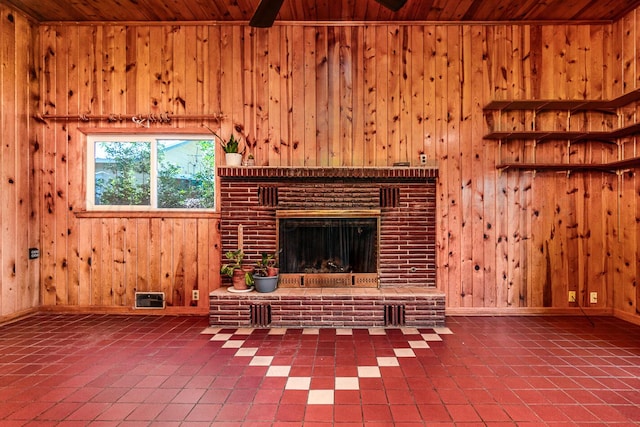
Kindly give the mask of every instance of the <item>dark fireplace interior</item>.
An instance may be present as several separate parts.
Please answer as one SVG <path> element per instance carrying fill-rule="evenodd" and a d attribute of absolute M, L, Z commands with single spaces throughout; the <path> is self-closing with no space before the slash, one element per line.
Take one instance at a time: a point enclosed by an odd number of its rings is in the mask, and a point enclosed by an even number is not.
<path fill-rule="evenodd" d="M 339 273 L 376 273 L 378 268 L 378 218 L 320 218 L 288 218 L 280 219 L 279 226 L 279 249 L 280 271 L 284 273 L 320 273 L 324 274 Z"/>

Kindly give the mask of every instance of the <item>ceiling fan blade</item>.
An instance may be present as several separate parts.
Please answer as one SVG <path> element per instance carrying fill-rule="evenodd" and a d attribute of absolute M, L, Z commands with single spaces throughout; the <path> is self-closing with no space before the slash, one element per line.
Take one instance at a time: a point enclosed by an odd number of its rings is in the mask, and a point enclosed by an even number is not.
<path fill-rule="evenodd" d="M 265 28 L 270 27 L 274 24 L 275 19 L 279 12 L 284 0 L 261 0 L 250 21 L 250 26 L 254 27 Z"/>
<path fill-rule="evenodd" d="M 407 0 L 376 0 L 379 4 L 395 12 L 399 10 L 403 7 Z"/>

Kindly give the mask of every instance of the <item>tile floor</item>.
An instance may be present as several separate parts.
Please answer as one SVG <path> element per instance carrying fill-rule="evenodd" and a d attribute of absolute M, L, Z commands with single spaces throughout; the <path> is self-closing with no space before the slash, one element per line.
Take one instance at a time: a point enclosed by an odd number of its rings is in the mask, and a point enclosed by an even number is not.
<path fill-rule="evenodd" d="M 445 329 L 220 329 L 208 327 L 205 317 L 172 317 L 38 314 L 0 327 L 0 427 L 11 426 L 368 426 L 640 426 L 640 327 L 610 317 L 448 317 Z"/>

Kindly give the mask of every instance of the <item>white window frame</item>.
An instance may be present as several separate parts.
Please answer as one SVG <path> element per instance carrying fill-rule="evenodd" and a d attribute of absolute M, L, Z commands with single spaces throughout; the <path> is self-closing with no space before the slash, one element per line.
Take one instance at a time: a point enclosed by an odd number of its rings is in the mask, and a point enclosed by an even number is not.
<path fill-rule="evenodd" d="M 143 211 L 143 212 L 168 210 L 172 211 L 191 212 L 204 211 L 208 212 L 217 210 L 218 198 L 216 193 L 213 208 L 157 208 L 157 201 L 157 150 L 158 140 L 209 140 L 213 142 L 214 154 L 217 158 L 216 138 L 210 134 L 176 133 L 138 133 L 122 134 L 97 133 L 87 134 L 86 143 L 86 191 L 85 198 L 87 211 Z M 150 164 L 150 205 L 95 205 L 95 146 L 96 142 L 131 142 L 142 143 L 147 142 L 151 143 Z M 217 173 L 214 169 L 215 186 L 218 187 Z"/>

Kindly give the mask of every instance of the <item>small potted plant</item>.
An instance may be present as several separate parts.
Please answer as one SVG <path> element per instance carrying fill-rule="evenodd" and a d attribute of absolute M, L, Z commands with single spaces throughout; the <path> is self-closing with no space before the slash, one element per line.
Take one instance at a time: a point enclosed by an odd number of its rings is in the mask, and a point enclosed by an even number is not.
<path fill-rule="evenodd" d="M 242 163 L 242 159 L 244 150 L 240 151 L 240 139 L 235 137 L 233 133 L 230 136 L 226 141 L 210 128 L 205 125 L 205 126 L 214 136 L 220 140 L 220 144 L 225 154 L 225 162 L 227 166 L 240 166 Z"/>
<path fill-rule="evenodd" d="M 276 260 L 274 254 L 263 252 L 260 260 L 256 264 L 253 275 L 253 279 L 256 291 L 265 293 L 272 292 L 277 288 L 278 278 L 278 269 L 276 266 Z"/>
<path fill-rule="evenodd" d="M 232 279 L 233 288 L 237 290 L 246 290 L 253 285 L 253 278 L 252 269 L 245 269 L 243 265 L 244 253 L 241 248 L 235 251 L 228 251 L 225 255 L 228 261 L 228 262 L 222 265 L 220 273 L 226 275 Z"/>

